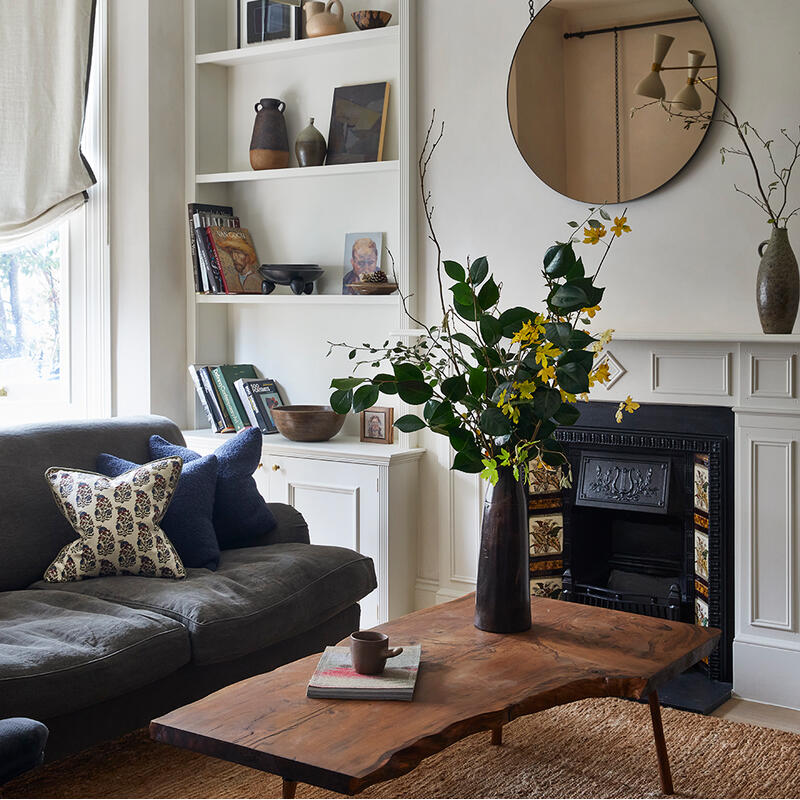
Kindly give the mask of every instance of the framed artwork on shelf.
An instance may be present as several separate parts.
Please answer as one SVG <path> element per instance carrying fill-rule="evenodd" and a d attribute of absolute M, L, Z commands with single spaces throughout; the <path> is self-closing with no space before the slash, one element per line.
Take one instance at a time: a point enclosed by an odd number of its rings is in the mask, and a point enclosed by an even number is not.
<path fill-rule="evenodd" d="M 328 141 L 327 164 L 350 164 L 382 161 L 386 127 L 390 86 L 389 82 L 382 82 L 335 88 L 334 93 Z"/>
<path fill-rule="evenodd" d="M 374 407 L 361 412 L 360 418 L 361 442 L 388 444 L 393 444 L 393 421 L 394 409 L 386 407 Z"/>
<path fill-rule="evenodd" d="M 347 295 L 359 294 L 352 286 L 359 284 L 363 275 L 376 273 L 381 270 L 383 243 L 383 233 L 347 233 L 345 243 L 344 267 L 345 272 L 343 280 L 342 294 Z"/>
<path fill-rule="evenodd" d="M 299 0 L 295 2 L 288 0 L 237 0 L 237 16 L 238 20 L 237 43 L 239 48 L 272 42 L 293 40 L 302 38 L 302 11 Z"/>

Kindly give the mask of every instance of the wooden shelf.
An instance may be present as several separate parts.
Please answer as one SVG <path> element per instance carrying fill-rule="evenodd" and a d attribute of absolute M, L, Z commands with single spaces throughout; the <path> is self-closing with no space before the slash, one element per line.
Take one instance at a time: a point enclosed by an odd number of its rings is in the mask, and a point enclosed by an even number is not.
<path fill-rule="evenodd" d="M 309 305 L 382 306 L 395 306 L 400 304 L 400 294 L 379 296 L 328 295 L 322 294 L 305 295 L 283 294 L 260 295 L 234 294 L 195 294 L 197 304 L 246 305 L 289 305 L 293 304 L 299 306 Z"/>
<path fill-rule="evenodd" d="M 358 31 L 310 39 L 297 40 L 252 46 L 238 49 L 214 52 L 197 55 L 195 60 L 198 65 L 207 64 L 228 67 L 267 61 L 273 59 L 327 53 L 339 50 L 367 46 L 376 46 L 399 43 L 399 26 L 392 25 L 386 28 L 364 31 Z"/>
<path fill-rule="evenodd" d="M 399 161 L 386 161 L 323 166 L 302 168 L 294 167 L 285 169 L 263 170 L 252 170 L 218 173 L 208 173 L 196 174 L 195 179 L 197 184 L 228 183 L 273 180 L 289 180 L 303 178 L 333 177 L 345 175 L 372 174 L 390 173 L 399 174 Z"/>

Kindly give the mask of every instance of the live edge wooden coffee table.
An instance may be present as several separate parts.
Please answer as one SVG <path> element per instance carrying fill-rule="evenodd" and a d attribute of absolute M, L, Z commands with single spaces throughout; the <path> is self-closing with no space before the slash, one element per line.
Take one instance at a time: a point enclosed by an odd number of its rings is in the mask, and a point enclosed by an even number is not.
<path fill-rule="evenodd" d="M 306 686 L 320 658 L 317 654 L 230 686 L 151 722 L 150 733 L 156 740 L 282 776 L 284 797 L 293 797 L 298 781 L 348 795 L 413 770 L 423 759 L 478 731 L 491 731 L 491 744 L 501 745 L 503 725 L 516 718 L 584 698 L 623 697 L 649 700 L 662 791 L 673 794 L 657 689 L 711 652 L 720 634 L 718 630 L 553 600 L 532 598 L 533 628 L 522 634 L 502 635 L 483 632 L 473 627 L 474 597 L 467 597 L 403 617 L 379 627 L 397 645 L 421 643 L 422 660 L 413 703 L 307 699 Z"/>

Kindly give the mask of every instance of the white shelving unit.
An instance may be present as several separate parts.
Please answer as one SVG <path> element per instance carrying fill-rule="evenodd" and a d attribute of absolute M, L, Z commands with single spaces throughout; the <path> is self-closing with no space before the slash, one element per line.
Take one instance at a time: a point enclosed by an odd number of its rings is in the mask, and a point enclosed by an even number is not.
<path fill-rule="evenodd" d="M 383 232 L 386 247 L 393 253 L 400 291 L 413 295 L 413 267 L 415 247 L 416 145 L 413 139 L 413 0 L 385 0 L 381 6 L 393 14 L 389 28 L 357 32 L 350 18 L 354 0 L 344 0 L 348 33 L 321 38 L 236 48 L 235 0 L 187 0 L 185 7 L 186 71 L 186 201 L 232 205 L 243 226 L 251 231 L 261 263 L 317 263 L 326 270 L 313 295 L 293 296 L 285 286 L 268 296 L 195 295 L 187 247 L 189 281 L 187 347 L 189 363 L 252 363 L 266 375 L 278 381 L 290 403 L 327 403 L 331 378 L 350 374 L 352 366 L 345 351 L 326 357 L 330 342 L 383 342 L 391 333 L 408 327 L 398 295 L 361 297 L 341 296 L 345 235 L 351 232 Z M 293 160 L 294 139 L 312 115 L 319 130 L 327 137 L 334 88 L 388 80 L 390 89 L 384 160 L 377 163 L 298 168 Z M 292 157 L 289 169 L 255 172 L 249 167 L 249 142 L 255 117 L 254 104 L 264 96 L 283 99 Z M 190 426 L 199 428 L 205 421 L 187 374 L 186 392 Z M 356 418 L 348 421 L 345 433 L 357 434 Z M 408 445 L 408 438 L 400 433 L 397 440 Z"/>

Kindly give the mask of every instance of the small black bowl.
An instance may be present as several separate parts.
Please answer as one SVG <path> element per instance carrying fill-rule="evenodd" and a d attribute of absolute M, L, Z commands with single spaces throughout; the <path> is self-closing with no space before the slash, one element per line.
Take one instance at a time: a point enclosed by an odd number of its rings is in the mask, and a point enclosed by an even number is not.
<path fill-rule="evenodd" d="M 259 271 L 263 278 L 261 291 L 265 294 L 271 294 L 278 285 L 289 285 L 295 295 L 312 294 L 314 289 L 314 282 L 324 274 L 324 270 L 319 265 L 309 264 L 270 264 L 260 266 Z"/>

